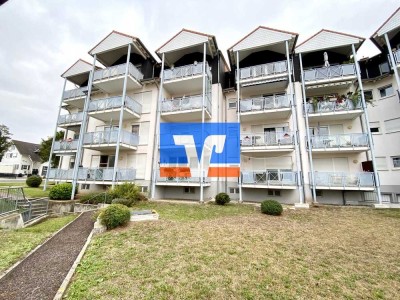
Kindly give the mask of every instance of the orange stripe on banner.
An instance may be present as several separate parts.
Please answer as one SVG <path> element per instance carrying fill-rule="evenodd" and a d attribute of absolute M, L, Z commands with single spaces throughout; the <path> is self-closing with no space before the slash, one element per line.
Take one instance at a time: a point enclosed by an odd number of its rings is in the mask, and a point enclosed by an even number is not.
<path fill-rule="evenodd" d="M 239 177 L 240 175 L 240 168 L 238 167 L 209 167 L 208 173 L 208 177 Z"/>
<path fill-rule="evenodd" d="M 160 167 L 160 177 L 191 177 L 190 167 Z"/>

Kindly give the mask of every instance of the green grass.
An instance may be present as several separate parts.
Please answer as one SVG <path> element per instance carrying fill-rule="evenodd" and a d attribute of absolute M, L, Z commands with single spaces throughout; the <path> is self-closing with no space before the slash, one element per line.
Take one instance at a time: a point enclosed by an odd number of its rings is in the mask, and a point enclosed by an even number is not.
<path fill-rule="evenodd" d="M 20 186 L 24 188 L 25 197 L 29 198 L 44 197 L 48 197 L 51 186 L 48 186 L 47 190 L 45 191 L 43 191 L 43 187 L 42 185 L 36 188 L 29 187 L 24 183 L 26 182 L 11 183 L 13 182 L 7 183 L 9 182 L 3 183 L 0 182 L 0 187 L 16 186 L 20 187 Z"/>
<path fill-rule="evenodd" d="M 376 210 L 365 208 L 314 208 L 307 210 L 285 210 L 281 217 L 265 216 L 251 206 L 233 204 L 228 206 L 149 203 L 137 206 L 144 209 L 155 209 L 160 215 L 160 220 L 151 222 L 132 222 L 127 226 L 95 236 L 76 272 L 67 293 L 67 299 L 308 299 L 396 299 L 400 288 L 400 233 L 398 229 L 400 210 Z"/>
<path fill-rule="evenodd" d="M 50 218 L 36 225 L 22 229 L 12 230 L 0 230 L 0 271 L 4 271 L 17 261 L 23 257 L 41 243 L 52 234 L 74 219 L 75 219 L 76 215 L 70 215 L 64 217 Z"/>

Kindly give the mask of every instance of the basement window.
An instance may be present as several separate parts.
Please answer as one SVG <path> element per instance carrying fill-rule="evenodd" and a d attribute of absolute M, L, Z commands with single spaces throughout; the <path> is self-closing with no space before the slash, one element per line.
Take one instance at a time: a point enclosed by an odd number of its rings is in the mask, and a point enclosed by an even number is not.
<path fill-rule="evenodd" d="M 195 194 L 195 188 L 193 187 L 184 187 L 184 194 Z"/>
<path fill-rule="evenodd" d="M 316 190 L 316 196 L 319 197 L 323 197 L 323 191 L 321 190 Z"/>
<path fill-rule="evenodd" d="M 84 190 L 89 190 L 90 188 L 90 184 L 81 184 L 81 189 Z"/>
<path fill-rule="evenodd" d="M 235 187 L 230 187 L 229 189 L 229 193 L 232 194 L 239 194 L 239 188 Z"/>
<path fill-rule="evenodd" d="M 281 196 L 281 191 L 279 190 L 268 190 L 268 196 L 279 196 L 277 197 Z"/>

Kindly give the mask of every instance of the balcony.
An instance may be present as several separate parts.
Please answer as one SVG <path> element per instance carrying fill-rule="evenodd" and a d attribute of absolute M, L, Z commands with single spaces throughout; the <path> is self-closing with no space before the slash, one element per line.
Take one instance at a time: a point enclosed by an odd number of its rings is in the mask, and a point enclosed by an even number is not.
<path fill-rule="evenodd" d="M 108 131 L 90 132 L 84 134 L 83 143 L 85 148 L 93 149 L 98 151 L 107 150 L 114 150 L 117 144 L 118 138 L 118 130 Z M 121 129 L 120 138 L 120 149 L 122 150 L 126 149 L 127 150 L 136 150 L 138 145 L 139 139 L 138 135 L 122 130 Z"/>
<path fill-rule="evenodd" d="M 359 190 L 370 191 L 374 190 L 375 186 L 374 174 L 371 172 L 351 173 L 343 172 L 314 172 L 315 186 L 318 189 L 344 190 Z"/>
<path fill-rule="evenodd" d="M 54 153 L 65 154 L 70 154 L 76 152 L 78 147 L 78 140 L 72 140 L 68 139 L 68 140 L 59 141 L 55 141 L 54 145 L 53 150 Z"/>
<path fill-rule="evenodd" d="M 200 186 L 200 178 L 199 174 L 193 174 L 193 176 L 188 177 L 184 176 L 180 176 L 180 174 L 175 171 L 171 171 L 171 172 L 170 176 L 165 177 L 161 177 L 160 174 L 160 170 L 157 170 L 157 177 L 156 184 L 162 186 Z M 211 182 L 209 177 L 203 177 L 203 186 L 210 186 Z M 187 176 L 187 173 L 183 174 Z"/>
<path fill-rule="evenodd" d="M 196 121 L 201 120 L 202 116 L 202 95 L 198 95 L 194 96 L 186 97 L 171 99 L 164 99 L 161 104 L 161 117 L 167 121 Z M 211 94 L 206 95 L 205 102 L 206 107 L 205 112 L 205 118 L 210 120 L 211 116 Z"/>
<path fill-rule="evenodd" d="M 126 63 L 118 65 L 95 71 L 93 79 L 93 85 L 107 93 L 114 93 L 121 92 L 123 88 L 123 84 L 126 70 Z M 141 81 L 143 78 L 143 74 L 131 63 L 129 63 L 128 70 L 127 90 L 138 89 L 142 87 Z"/>
<path fill-rule="evenodd" d="M 355 133 L 351 134 L 324 135 L 311 136 L 311 143 L 312 151 L 315 152 L 329 153 L 338 152 L 345 152 L 349 153 L 354 152 L 360 152 L 367 151 L 369 148 L 368 135 L 363 133 Z"/>
<path fill-rule="evenodd" d="M 356 79 L 356 71 L 355 66 L 352 62 L 351 64 L 347 64 L 335 65 L 327 67 L 312 68 L 304 70 L 304 80 L 306 86 L 318 84 L 331 83 L 343 81 L 347 81 Z"/>
<path fill-rule="evenodd" d="M 291 171 L 273 170 L 247 170 L 241 172 L 242 176 L 242 188 L 267 188 L 292 189 L 296 189 L 297 183 L 297 176 L 296 172 Z"/>
<path fill-rule="evenodd" d="M 49 170 L 48 178 L 52 180 L 59 181 L 71 181 L 73 178 L 73 169 L 57 169 L 53 168 Z"/>
<path fill-rule="evenodd" d="M 66 128 L 68 127 L 77 126 L 81 125 L 81 123 L 83 119 L 83 112 L 78 112 L 80 113 L 76 113 L 64 115 L 60 115 L 58 118 L 58 127 Z"/>
<path fill-rule="evenodd" d="M 240 100 L 239 104 L 241 120 L 244 121 L 258 121 L 265 120 L 265 118 L 272 119 L 287 119 L 291 114 L 291 109 L 290 107 L 291 103 L 290 98 L 286 95 L 272 95 L 274 96 L 252 98 Z"/>
<path fill-rule="evenodd" d="M 294 132 L 262 132 L 260 133 L 241 133 L 240 139 L 241 149 L 241 153 L 252 153 L 256 156 L 257 153 L 264 155 L 269 152 L 273 154 L 282 153 L 292 152 L 294 149 Z"/>
<path fill-rule="evenodd" d="M 174 95 L 184 95 L 193 93 L 195 91 L 202 91 L 203 83 L 203 63 L 197 63 L 169 69 L 164 70 L 164 82 L 163 86 L 168 92 Z M 207 80 L 211 82 L 212 77 L 208 63 L 206 63 L 206 74 Z"/>
<path fill-rule="evenodd" d="M 400 63 L 400 49 L 397 50 L 393 52 L 394 59 L 396 64 L 399 65 Z"/>
<path fill-rule="evenodd" d="M 349 99 L 340 101 L 336 100 L 332 101 L 320 101 L 315 104 L 307 103 L 306 108 L 308 113 L 308 117 L 310 121 L 322 121 L 345 120 L 352 120 L 360 116 L 363 112 L 361 100 L 354 102 Z"/>
<path fill-rule="evenodd" d="M 114 168 L 78 168 L 78 182 L 82 183 L 87 182 L 102 183 L 107 182 L 111 183 L 113 179 Z M 116 168 L 116 182 L 131 181 L 135 180 L 136 170 L 134 169 L 126 169 Z"/>
<path fill-rule="evenodd" d="M 63 106 L 65 106 L 70 105 L 78 108 L 83 109 L 88 89 L 87 86 L 79 88 L 65 91 L 64 90 L 63 97 Z"/>
<path fill-rule="evenodd" d="M 141 104 L 127 96 L 126 95 L 125 100 L 126 101 L 122 101 L 122 96 L 118 96 L 109 98 L 97 100 L 92 100 L 89 104 L 88 112 L 91 116 L 104 122 L 107 122 L 111 120 L 118 120 L 120 116 L 120 111 L 122 103 L 123 102 L 123 107 L 124 111 L 123 118 L 125 120 L 133 119 L 137 119 L 141 117 L 142 108 Z"/>

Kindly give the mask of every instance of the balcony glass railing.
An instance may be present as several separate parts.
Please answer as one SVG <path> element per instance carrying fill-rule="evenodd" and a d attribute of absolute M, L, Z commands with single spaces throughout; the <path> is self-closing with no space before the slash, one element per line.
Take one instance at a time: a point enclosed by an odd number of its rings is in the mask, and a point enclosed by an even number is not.
<path fill-rule="evenodd" d="M 258 65 L 242 68 L 240 68 L 240 79 L 243 80 L 250 79 L 267 76 L 276 75 L 288 72 L 287 63 L 286 59 L 285 61 L 281 61 L 269 63 Z"/>
<path fill-rule="evenodd" d="M 338 112 L 345 111 L 358 110 L 362 109 L 362 104 L 361 100 L 354 102 L 349 99 L 345 99 L 347 100 L 337 101 L 339 100 L 333 101 L 319 101 L 319 102 L 315 104 L 307 103 L 306 108 L 307 106 L 307 112 L 310 113 L 325 113 Z"/>
<path fill-rule="evenodd" d="M 118 137 L 118 130 L 114 130 L 110 131 L 105 131 L 93 132 L 85 133 L 83 140 L 84 145 L 96 145 L 109 144 L 113 144 L 117 143 Z M 138 146 L 139 138 L 137 134 L 132 133 L 122 130 L 120 134 L 120 143 L 126 144 L 132 146 Z"/>
<path fill-rule="evenodd" d="M 78 168 L 78 180 L 91 181 L 113 181 L 114 168 Z M 130 181 L 135 180 L 136 170 L 134 169 L 124 169 L 116 168 L 116 181 Z"/>
<path fill-rule="evenodd" d="M 115 96 L 117 97 L 113 97 L 99 100 L 94 100 L 90 102 L 89 107 L 89 112 L 102 111 L 112 109 L 120 108 L 121 106 L 122 100 L 122 96 Z M 141 114 L 142 110 L 142 108 L 141 104 L 127 96 L 126 95 L 124 103 L 124 107 L 130 109 L 134 112 L 138 114 Z"/>
<path fill-rule="evenodd" d="M 122 64 L 95 71 L 93 79 L 93 81 L 103 80 L 108 79 L 119 76 L 125 75 L 126 69 L 126 63 Z M 131 63 L 129 63 L 128 70 L 128 74 L 135 78 L 135 79 L 139 81 L 143 79 L 143 74 Z"/>
<path fill-rule="evenodd" d="M 253 98 L 240 100 L 240 111 L 241 113 L 261 111 L 271 110 L 283 108 L 290 108 L 290 98 L 286 95 L 273 95 L 275 96 L 261 97 Z"/>
<path fill-rule="evenodd" d="M 193 96 L 171 99 L 164 99 L 161 104 L 161 109 L 163 113 L 182 111 L 188 111 L 196 109 L 201 109 L 202 107 L 202 95 L 195 95 L 197 96 Z M 206 95 L 206 106 L 207 110 L 211 113 L 211 101 L 210 99 L 211 95 Z"/>
<path fill-rule="evenodd" d="M 77 123 L 82 122 L 83 118 L 83 112 L 79 112 L 79 113 L 70 114 L 66 115 L 60 115 L 58 119 L 58 123 L 59 125 L 66 124 Z"/>
<path fill-rule="evenodd" d="M 75 89 L 64 91 L 63 95 L 63 99 L 66 100 L 73 98 L 87 97 L 86 96 L 87 91 L 88 89 L 86 85 L 85 87 L 83 87 Z"/>
<path fill-rule="evenodd" d="M 398 64 L 400 63 L 400 49 L 397 50 L 393 52 L 394 59 L 397 65 Z"/>
<path fill-rule="evenodd" d="M 56 151 L 62 151 L 77 150 L 78 140 L 64 140 L 62 141 L 55 141 L 53 150 Z"/>
<path fill-rule="evenodd" d="M 263 133 L 242 133 L 240 136 L 240 142 L 242 147 L 247 147 L 268 146 L 284 146 L 293 145 L 294 140 L 292 132 L 265 132 Z"/>
<path fill-rule="evenodd" d="M 176 79 L 180 79 L 201 75 L 203 72 L 203 63 L 198 63 L 196 64 L 192 64 L 173 68 L 164 70 L 164 81 L 172 80 Z M 210 78 L 211 78 L 211 74 L 210 69 L 208 63 L 206 63 L 206 75 Z"/>
<path fill-rule="evenodd" d="M 363 133 L 355 133 L 353 134 L 347 134 L 327 135 L 323 135 L 311 136 L 311 143 L 312 149 L 320 149 L 341 148 L 348 148 L 367 147 L 369 146 L 368 139 L 368 135 Z"/>
<path fill-rule="evenodd" d="M 291 171 L 277 170 L 246 170 L 241 172 L 242 174 L 242 183 L 245 184 L 261 185 L 274 186 L 291 186 L 296 185 L 297 179 L 296 172 Z"/>
<path fill-rule="evenodd" d="M 48 177 L 49 179 L 58 180 L 72 180 L 73 178 L 73 169 L 57 169 L 53 168 L 49 170 L 49 174 Z"/>
<path fill-rule="evenodd" d="M 312 68 L 310 69 L 304 70 L 304 79 L 306 82 L 309 81 L 314 81 L 331 79 L 338 78 L 355 75 L 356 73 L 355 66 L 352 62 L 351 64 L 333 65 L 334 66 L 316 68 Z"/>
<path fill-rule="evenodd" d="M 315 186 L 332 187 L 349 188 L 354 187 L 359 188 L 364 187 L 368 187 L 370 188 L 375 186 L 374 174 L 371 172 L 352 173 L 342 172 L 314 172 Z"/>
<path fill-rule="evenodd" d="M 177 172 L 171 171 L 171 172 L 170 176 L 162 177 L 160 175 L 160 170 L 157 170 L 157 182 L 174 183 L 199 183 L 200 185 L 200 172 L 196 174 L 190 174 L 193 176 L 187 177 L 176 177 L 180 174 L 175 173 Z M 204 183 L 208 183 L 210 182 L 210 178 L 205 176 L 203 177 L 203 181 Z"/>

